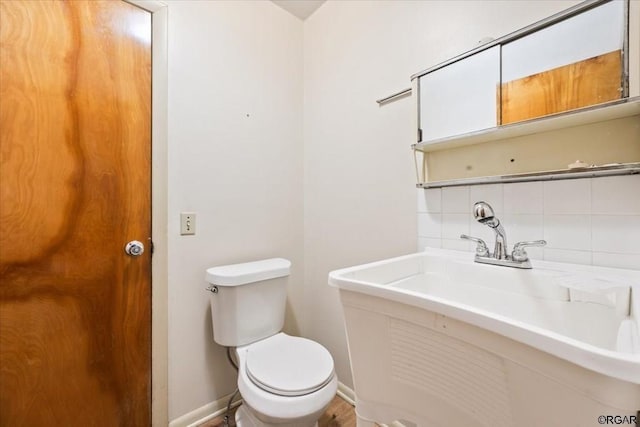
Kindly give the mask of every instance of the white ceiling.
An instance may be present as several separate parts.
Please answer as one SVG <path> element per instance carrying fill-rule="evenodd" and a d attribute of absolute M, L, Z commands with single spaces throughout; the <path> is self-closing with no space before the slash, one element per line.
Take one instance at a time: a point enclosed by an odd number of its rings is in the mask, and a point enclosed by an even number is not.
<path fill-rule="evenodd" d="M 296 16 L 304 21 L 308 17 L 323 4 L 326 0 L 272 0 L 272 2 Z"/>

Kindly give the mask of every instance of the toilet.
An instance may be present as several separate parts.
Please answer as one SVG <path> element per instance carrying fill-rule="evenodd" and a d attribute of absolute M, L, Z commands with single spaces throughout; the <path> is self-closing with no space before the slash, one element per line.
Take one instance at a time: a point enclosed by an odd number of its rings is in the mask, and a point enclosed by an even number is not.
<path fill-rule="evenodd" d="M 291 264 L 289 260 L 278 258 L 209 268 L 206 273 L 206 279 L 209 284 L 214 340 L 221 345 L 234 348 L 238 365 L 238 388 L 244 402 L 234 416 L 239 427 L 313 427 L 337 392 L 337 380 L 332 356 L 321 344 L 305 338 L 291 336 L 282 332 L 287 292 L 286 288 Z"/>

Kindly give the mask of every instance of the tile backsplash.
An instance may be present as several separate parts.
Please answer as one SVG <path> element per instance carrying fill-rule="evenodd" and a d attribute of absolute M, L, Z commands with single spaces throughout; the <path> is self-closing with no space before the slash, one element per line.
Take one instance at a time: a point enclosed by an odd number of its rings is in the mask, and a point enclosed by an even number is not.
<path fill-rule="evenodd" d="M 418 250 L 428 247 L 473 251 L 476 245 L 460 239 L 460 234 L 467 234 L 484 239 L 492 251 L 495 240 L 494 233 L 490 228 L 476 222 L 471 213 L 474 202 L 483 200 L 491 205 L 506 231 L 510 251 L 514 243 L 526 240 L 547 240 L 547 247 L 526 249 L 531 258 L 572 263 L 636 269 L 640 269 L 640 175 L 621 176 L 565 180 L 467 186 L 417 190 Z"/>

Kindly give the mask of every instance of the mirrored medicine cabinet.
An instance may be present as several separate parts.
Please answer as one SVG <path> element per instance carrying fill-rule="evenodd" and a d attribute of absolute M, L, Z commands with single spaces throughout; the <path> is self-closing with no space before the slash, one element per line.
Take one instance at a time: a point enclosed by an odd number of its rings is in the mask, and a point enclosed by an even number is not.
<path fill-rule="evenodd" d="M 411 77 L 415 103 L 416 140 L 412 147 L 416 156 L 417 185 L 424 188 L 497 182 L 510 182 L 640 173 L 640 2 L 625 0 L 596 0 L 585 2 L 416 74 Z"/>

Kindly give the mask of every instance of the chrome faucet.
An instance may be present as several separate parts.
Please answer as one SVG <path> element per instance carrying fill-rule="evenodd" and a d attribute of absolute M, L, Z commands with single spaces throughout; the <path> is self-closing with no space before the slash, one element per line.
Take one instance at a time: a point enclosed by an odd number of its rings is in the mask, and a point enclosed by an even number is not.
<path fill-rule="evenodd" d="M 473 208 L 474 218 L 479 222 L 488 226 L 494 230 L 496 239 L 494 248 L 493 257 L 497 259 L 507 259 L 508 256 L 506 251 L 507 243 L 506 233 L 498 218 L 496 217 L 492 208 L 489 204 L 483 201 L 475 203 Z"/>
<path fill-rule="evenodd" d="M 461 238 L 473 241 L 477 244 L 476 249 L 475 262 L 497 265 L 528 269 L 532 268 L 530 261 L 526 252 L 525 248 L 531 246 L 543 246 L 547 244 L 545 240 L 519 242 L 515 244 L 511 256 L 507 252 L 507 239 L 505 230 L 489 204 L 483 201 L 479 201 L 474 204 L 473 210 L 474 218 L 479 222 L 488 226 L 494 230 L 495 234 L 495 244 L 493 254 L 489 252 L 487 245 L 482 239 L 462 234 Z"/>

